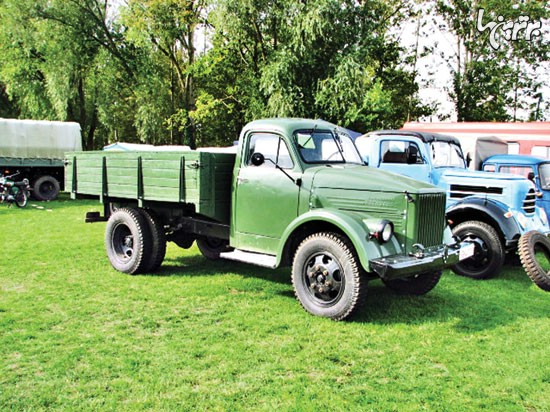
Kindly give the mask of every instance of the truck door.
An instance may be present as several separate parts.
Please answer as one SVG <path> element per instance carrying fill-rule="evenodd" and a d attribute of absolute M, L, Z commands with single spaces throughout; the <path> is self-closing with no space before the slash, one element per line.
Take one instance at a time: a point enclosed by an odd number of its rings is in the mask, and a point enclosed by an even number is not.
<path fill-rule="evenodd" d="M 247 139 L 235 185 L 234 209 L 233 246 L 246 250 L 265 253 L 275 253 L 281 236 L 288 225 L 296 217 L 298 212 L 299 186 L 294 183 L 290 177 L 295 179 L 302 175 L 298 165 L 293 160 L 285 140 L 275 133 L 251 133 Z M 265 162 L 259 166 L 252 165 L 251 158 L 253 153 L 261 153 L 265 158 Z M 289 176 L 276 168 L 275 163 L 285 170 Z"/>
<path fill-rule="evenodd" d="M 379 168 L 385 170 L 403 175 L 408 176 L 414 179 L 426 182 L 431 182 L 430 169 L 429 163 L 421 151 L 418 145 L 414 142 L 403 140 L 384 139 L 380 141 L 380 159 Z"/>

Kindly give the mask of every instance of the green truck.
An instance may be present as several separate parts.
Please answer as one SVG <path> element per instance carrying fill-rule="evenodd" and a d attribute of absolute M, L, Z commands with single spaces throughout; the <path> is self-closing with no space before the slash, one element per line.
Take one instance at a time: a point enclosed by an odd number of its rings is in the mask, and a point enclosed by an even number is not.
<path fill-rule="evenodd" d="M 38 200 L 52 200 L 56 198 L 59 192 L 64 186 L 64 153 L 70 151 L 82 150 L 80 124 L 73 122 L 47 121 L 8 119 L 0 119 L 0 173 L 20 171 L 17 177 L 21 180 L 27 178 L 30 182 L 33 197 Z"/>
<path fill-rule="evenodd" d="M 268 119 L 251 122 L 243 130 L 234 154 L 217 150 L 164 152 L 76 152 L 66 154 L 66 180 L 74 199 L 79 195 L 98 196 L 103 204 L 103 212 L 89 212 L 86 217 L 87 222 L 106 221 L 105 246 L 112 267 L 122 272 L 132 274 L 154 271 L 162 264 L 168 240 L 188 249 L 195 242 L 203 255 L 210 259 L 229 259 L 271 268 L 292 267 L 291 279 L 296 296 L 306 310 L 315 315 L 341 320 L 355 312 L 365 298 L 367 282 L 379 278 L 388 287 L 399 293 L 420 295 L 429 292 L 439 281 L 442 270 L 473 254 L 473 245 L 456 242 L 446 224 L 445 213 L 446 192 L 430 185 L 365 166 L 350 138 L 343 130 L 325 121 L 301 119 Z"/>

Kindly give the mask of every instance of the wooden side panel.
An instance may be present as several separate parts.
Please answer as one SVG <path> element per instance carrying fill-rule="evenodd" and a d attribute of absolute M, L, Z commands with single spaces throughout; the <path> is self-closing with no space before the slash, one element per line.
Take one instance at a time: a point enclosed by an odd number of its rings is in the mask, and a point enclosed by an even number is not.
<path fill-rule="evenodd" d="M 67 153 L 66 181 L 71 183 L 72 194 L 81 194 L 148 201 L 171 202 L 176 204 L 187 203 L 195 204 L 196 212 L 224 223 L 229 223 L 231 194 L 231 181 L 235 155 L 226 153 L 189 151 L 181 152 L 112 152 L 95 151 Z"/>

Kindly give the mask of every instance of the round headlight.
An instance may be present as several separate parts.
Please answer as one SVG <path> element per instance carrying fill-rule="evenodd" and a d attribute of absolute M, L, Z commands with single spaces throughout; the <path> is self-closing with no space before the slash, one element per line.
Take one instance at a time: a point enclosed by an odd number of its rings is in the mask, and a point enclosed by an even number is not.
<path fill-rule="evenodd" d="M 380 243 L 384 243 L 387 242 L 391 239 L 394 230 L 393 223 L 387 220 L 382 220 L 379 225 L 378 229 L 376 233 L 376 237 Z"/>

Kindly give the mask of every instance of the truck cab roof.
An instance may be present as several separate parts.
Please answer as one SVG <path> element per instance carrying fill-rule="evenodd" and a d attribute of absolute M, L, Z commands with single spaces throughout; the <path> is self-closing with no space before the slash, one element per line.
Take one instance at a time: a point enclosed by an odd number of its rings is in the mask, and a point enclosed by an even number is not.
<path fill-rule="evenodd" d="M 400 136 L 404 137 L 411 136 L 415 137 L 421 140 L 425 143 L 429 143 L 435 141 L 439 141 L 455 143 L 455 144 L 460 145 L 459 139 L 452 136 L 435 133 L 419 131 L 401 130 L 380 130 L 368 133 L 363 136 L 378 136 L 383 135 Z"/>
<path fill-rule="evenodd" d="M 320 119 L 315 120 L 299 118 L 270 118 L 253 121 L 247 124 L 243 130 L 243 134 L 250 130 L 258 131 L 264 129 L 270 131 L 278 131 L 291 136 L 296 130 L 305 130 L 317 128 L 318 129 L 324 129 L 333 130 L 337 128 L 343 130 L 336 125 Z"/>
<path fill-rule="evenodd" d="M 485 160 L 484 164 L 498 164 L 503 164 L 524 165 L 526 166 L 531 165 L 535 165 L 543 163 L 550 163 L 550 159 L 528 155 L 517 155 L 510 154 L 506 155 L 495 155 L 490 157 Z"/>

